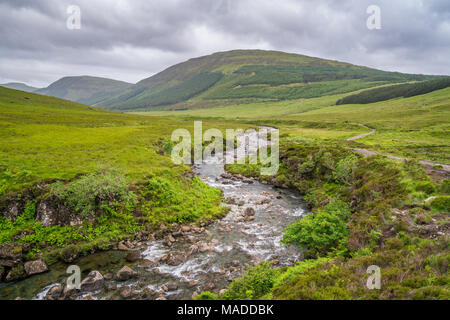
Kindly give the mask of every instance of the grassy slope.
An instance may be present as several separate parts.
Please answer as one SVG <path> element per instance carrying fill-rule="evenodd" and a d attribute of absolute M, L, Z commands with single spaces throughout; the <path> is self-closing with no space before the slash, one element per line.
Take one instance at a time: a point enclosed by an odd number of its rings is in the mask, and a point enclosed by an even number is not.
<path fill-rule="evenodd" d="M 295 299 L 300 300 L 323 299 L 435 299 L 449 300 L 450 295 L 450 285 L 448 273 L 449 253 L 448 229 L 450 225 L 449 179 L 436 185 L 427 175 L 421 165 L 413 162 L 403 163 L 376 156 L 365 159 L 353 154 L 341 145 L 331 142 L 308 142 L 294 145 L 287 139 L 282 139 L 281 150 L 282 165 L 276 177 L 259 177 L 269 183 L 286 184 L 305 195 L 304 199 L 313 209 L 311 214 L 285 229 L 283 243 L 296 245 L 305 250 L 306 260 L 289 267 L 272 269 L 270 264 L 265 263 L 249 270 L 244 276 L 233 281 L 221 298 L 228 299 Z M 381 290 L 370 290 L 365 286 L 369 275 L 365 272 L 371 264 L 381 267 Z M 250 165 L 242 166 L 230 165 L 226 168 L 232 172 L 258 177 L 259 166 Z M 218 295 L 205 292 L 198 299 L 217 299 Z M 439 197 L 431 202 L 424 201 L 430 196 Z"/>
<path fill-rule="evenodd" d="M 66 99 L 72 101 L 90 105 L 93 105 L 109 97 L 117 92 L 124 90 L 132 85 L 132 84 L 120 81 L 110 79 L 87 76 L 78 76 L 74 77 L 65 77 L 56 81 L 47 87 L 37 90 L 36 93 Z"/>
<path fill-rule="evenodd" d="M 137 113 L 143 115 L 153 115 L 180 118 L 201 118 L 234 119 L 238 118 L 243 121 L 256 121 L 280 127 L 284 133 L 297 137 L 344 140 L 362 131 L 360 127 L 349 127 L 348 123 L 361 123 L 377 129 L 376 134 L 354 142 L 354 146 L 401 156 L 450 163 L 448 155 L 450 153 L 448 140 L 450 109 L 450 89 L 448 88 L 423 95 L 407 98 L 401 98 L 364 105 L 335 105 L 336 101 L 346 94 L 327 96 L 318 98 L 276 102 L 267 102 L 233 105 L 202 109 L 178 111 L 161 111 Z M 347 134 L 342 135 L 346 130 Z"/>
<path fill-rule="evenodd" d="M 71 244 L 79 245 L 81 254 L 92 250 L 109 248 L 108 243 L 126 237 L 133 237 L 140 230 L 153 230 L 163 223 L 204 221 L 224 213 L 220 191 L 206 185 L 199 180 L 185 175 L 190 168 L 173 164 L 165 147 L 174 129 L 185 128 L 192 131 L 193 123 L 166 119 L 115 113 L 55 98 L 8 89 L 0 87 L 0 206 L 2 214 L 6 213 L 6 207 L 17 202 L 20 216 L 14 223 L 0 216 L 0 244 L 12 242 L 29 245 L 26 250 L 26 259 L 32 259 L 44 253 L 44 258 L 51 262 L 64 255 L 62 249 Z M 62 203 L 76 214 L 83 214 L 84 219 L 93 214 L 94 220 L 88 218 L 81 227 L 59 226 L 44 228 L 41 223 L 35 221 L 36 202 L 47 199 L 52 203 Z M 219 122 L 212 122 L 204 125 L 204 129 L 211 127 L 222 129 L 238 126 Z M 111 193 L 102 199 L 99 204 L 95 194 Z M 84 209 L 83 213 L 76 208 Z"/>
<path fill-rule="evenodd" d="M 237 51 L 222 52 L 203 57 L 196 58 L 173 66 L 148 79 L 143 80 L 132 87 L 97 104 L 102 107 L 125 110 L 151 110 L 196 108 L 227 103 L 258 102 L 270 100 L 288 100 L 323 96 L 355 91 L 360 89 L 377 86 L 387 83 L 429 79 L 432 76 L 410 75 L 381 71 L 334 61 L 327 60 L 300 55 L 273 51 L 251 50 L 235 50 Z"/>

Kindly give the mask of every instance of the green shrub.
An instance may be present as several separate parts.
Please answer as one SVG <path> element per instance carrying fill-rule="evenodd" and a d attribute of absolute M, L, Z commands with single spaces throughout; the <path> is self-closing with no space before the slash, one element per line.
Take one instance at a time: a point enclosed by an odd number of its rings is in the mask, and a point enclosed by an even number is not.
<path fill-rule="evenodd" d="M 195 300 L 219 300 L 219 298 L 217 294 L 212 293 L 208 291 L 206 291 L 201 293 L 195 297 Z"/>
<path fill-rule="evenodd" d="M 421 192 L 423 192 L 428 195 L 435 193 L 437 190 L 437 188 L 434 182 L 430 181 L 422 181 L 417 183 L 416 182 L 415 190 Z"/>
<path fill-rule="evenodd" d="M 239 278 L 233 280 L 222 297 L 226 300 L 253 300 L 258 299 L 271 292 L 276 278 L 278 274 L 277 270 L 271 268 L 271 262 L 264 262 L 254 267 L 249 267 L 248 273 Z"/>
<path fill-rule="evenodd" d="M 450 196 L 442 196 L 438 197 L 431 202 L 431 207 L 434 209 L 445 212 L 450 212 Z"/>
<path fill-rule="evenodd" d="M 343 159 L 338 162 L 335 169 L 333 173 L 333 177 L 336 182 L 341 183 L 348 185 L 350 185 L 352 181 L 354 172 L 357 167 L 358 158 L 353 155 L 351 155 Z"/>
<path fill-rule="evenodd" d="M 103 172 L 94 173 L 84 176 L 66 185 L 62 183 L 57 183 L 52 186 L 51 194 L 62 200 L 67 205 L 73 208 L 76 212 L 86 216 L 93 214 L 104 205 L 112 205 L 119 202 L 124 203 L 128 206 L 133 206 L 136 202 L 136 197 L 133 192 L 129 191 L 129 183 L 121 174 L 115 171 L 101 171 Z"/>
<path fill-rule="evenodd" d="M 442 193 L 446 194 L 450 194 L 450 179 L 446 179 L 442 181 L 441 184 L 440 188 Z"/>
<path fill-rule="evenodd" d="M 341 201 L 335 200 L 324 207 L 319 209 L 315 214 L 311 214 L 293 223 L 284 230 L 282 242 L 286 244 L 294 244 L 305 250 L 309 250 L 304 254 L 310 257 L 316 257 L 325 255 L 333 250 L 344 248 L 346 243 L 349 232 L 347 226 L 347 222 L 350 216 L 350 210 L 347 204 Z"/>

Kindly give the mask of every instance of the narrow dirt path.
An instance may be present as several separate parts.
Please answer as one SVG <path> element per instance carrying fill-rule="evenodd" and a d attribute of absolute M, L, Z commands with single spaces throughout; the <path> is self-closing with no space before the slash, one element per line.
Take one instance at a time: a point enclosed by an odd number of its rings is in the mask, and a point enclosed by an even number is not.
<path fill-rule="evenodd" d="M 347 139 L 347 141 L 353 141 L 358 140 L 370 135 L 374 134 L 376 131 L 376 129 L 371 128 L 363 124 L 357 124 L 360 126 L 367 129 L 372 130 L 372 131 L 368 133 L 364 133 L 354 137 Z"/>
<path fill-rule="evenodd" d="M 418 160 L 420 163 L 428 167 L 435 169 L 434 166 L 439 166 L 443 167 L 436 170 L 446 171 L 444 172 L 450 173 L 450 165 L 434 162 L 426 160 Z M 347 141 L 355 141 L 363 138 L 367 136 L 372 135 L 376 133 L 376 129 L 371 128 L 363 124 L 358 124 L 358 125 L 367 129 L 372 130 L 371 132 L 367 133 L 361 134 L 357 136 L 347 139 Z M 380 154 L 379 152 L 371 151 L 366 149 L 352 148 L 350 149 L 366 157 L 374 155 Z M 383 154 L 383 156 L 384 156 L 391 159 L 401 161 L 408 161 L 412 159 Z"/>

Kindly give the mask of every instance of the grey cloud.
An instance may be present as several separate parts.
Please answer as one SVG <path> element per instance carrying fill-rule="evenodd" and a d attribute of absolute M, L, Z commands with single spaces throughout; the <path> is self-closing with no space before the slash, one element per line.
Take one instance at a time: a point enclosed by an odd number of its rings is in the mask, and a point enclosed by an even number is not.
<path fill-rule="evenodd" d="M 133 82 L 149 76 L 173 64 L 197 56 L 225 50 L 255 48 L 280 50 L 345 61 L 363 65 L 406 72 L 437 73 L 450 74 L 450 3 L 445 0 L 341 0 L 305 1 L 297 0 L 152 0 L 0 0 L 0 81 L 25 81 L 33 85 L 44 86 L 62 76 L 84 74 L 111 77 Z M 82 11 L 82 30 L 70 30 L 66 29 L 67 5 L 78 4 Z M 367 7 L 372 4 L 380 5 L 382 17 L 382 29 L 374 31 L 366 29 Z"/>

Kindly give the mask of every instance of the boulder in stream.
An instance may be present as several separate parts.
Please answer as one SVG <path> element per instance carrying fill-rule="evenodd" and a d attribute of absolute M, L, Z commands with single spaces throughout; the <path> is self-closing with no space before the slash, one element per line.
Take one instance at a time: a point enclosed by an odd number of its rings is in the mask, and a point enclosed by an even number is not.
<path fill-rule="evenodd" d="M 247 207 L 249 208 L 246 208 L 244 212 L 246 216 L 254 216 L 255 214 L 255 210 L 251 207 Z"/>
<path fill-rule="evenodd" d="M 97 291 L 102 289 L 104 285 L 104 278 L 100 272 L 98 271 L 93 271 L 89 273 L 89 274 L 81 283 L 81 291 L 84 292 L 92 292 Z"/>
<path fill-rule="evenodd" d="M 47 270 L 48 272 L 48 268 L 45 262 L 41 259 L 37 260 L 31 261 L 26 262 L 24 266 L 26 274 L 29 276 L 46 272 Z"/>
<path fill-rule="evenodd" d="M 127 266 L 125 266 L 119 270 L 116 275 L 116 278 L 121 281 L 125 281 L 137 276 L 137 272 Z"/>

